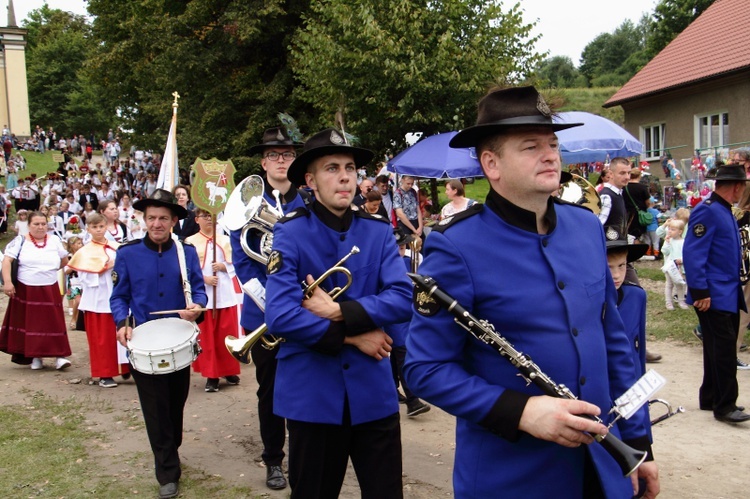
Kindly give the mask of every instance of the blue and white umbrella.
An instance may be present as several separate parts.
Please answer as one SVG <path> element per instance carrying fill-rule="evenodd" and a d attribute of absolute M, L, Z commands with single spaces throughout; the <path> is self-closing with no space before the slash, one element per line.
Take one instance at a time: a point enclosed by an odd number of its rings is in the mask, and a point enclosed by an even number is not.
<path fill-rule="evenodd" d="M 387 170 L 402 175 L 409 175 L 427 178 L 447 178 L 482 177 L 483 173 L 474 148 L 464 148 L 458 149 L 450 148 L 448 144 L 457 133 L 453 131 L 430 136 L 423 139 L 400 153 L 387 163 Z"/>
<path fill-rule="evenodd" d="M 610 158 L 619 157 L 629 157 L 641 155 L 643 151 L 643 145 L 627 131 L 612 121 L 600 116 L 585 112 L 577 112 L 561 112 L 553 120 L 559 123 L 583 123 L 583 126 L 576 127 L 556 132 L 562 157 L 564 163 L 571 164 L 601 161 L 605 161 L 608 154 Z"/>

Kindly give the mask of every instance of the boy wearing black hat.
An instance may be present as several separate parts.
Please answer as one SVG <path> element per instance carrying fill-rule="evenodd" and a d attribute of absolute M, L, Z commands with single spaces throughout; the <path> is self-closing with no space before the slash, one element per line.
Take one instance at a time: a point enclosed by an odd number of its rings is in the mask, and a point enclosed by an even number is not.
<path fill-rule="evenodd" d="M 274 306 L 266 308 L 266 322 L 271 332 L 286 339 L 279 350 L 274 405 L 276 414 L 287 418 L 289 433 L 289 477 L 293 497 L 338 497 L 349 457 L 355 469 L 363 497 L 402 497 L 400 432 L 397 393 L 392 380 L 389 356 L 392 340 L 381 328 L 409 319 L 411 290 L 387 220 L 350 207 L 357 185 L 357 168 L 366 165 L 373 157 L 372 151 L 348 145 L 342 132 L 329 128 L 310 138 L 288 172 L 289 181 L 298 185 L 307 184 L 315 193 L 315 202 L 289 213 L 274 226 L 273 251 L 269 258 L 266 298 Z M 353 277 L 351 285 L 336 302 L 324 290 L 345 286 L 347 279 L 342 272 L 335 272 L 316 288 L 309 299 L 304 298 L 300 282 L 312 283 L 349 254 L 344 264 Z"/>
<path fill-rule="evenodd" d="M 731 423 L 750 421 L 750 415 L 737 408 L 738 386 L 736 375 L 736 347 L 740 309 L 747 310 L 739 276 L 742 256 L 737 222 L 732 212 L 732 205 L 740 201 L 748 180 L 742 164 L 719 165 L 707 174 L 706 178 L 716 180 L 715 189 L 709 198 L 695 207 L 690 216 L 688 230 L 683 249 L 685 271 L 688 288 L 687 303 L 693 305 L 699 320 L 703 337 L 703 355 L 704 371 L 703 382 L 699 392 L 699 402 L 701 410 L 712 410 L 716 420 Z"/>
<path fill-rule="evenodd" d="M 283 449 L 286 435 L 286 423 L 283 417 L 274 414 L 273 400 L 277 362 L 278 346 L 269 349 L 258 341 L 251 349 L 252 360 L 255 365 L 256 379 L 259 385 L 257 393 L 260 430 L 263 446 L 262 459 L 266 467 L 266 484 L 270 489 L 277 490 L 286 488 L 287 482 L 282 469 L 282 464 L 285 454 Z M 263 199 L 271 206 L 276 207 L 278 203 L 272 191 L 278 190 L 283 213 L 304 206 L 304 200 L 296 185 L 288 180 L 287 172 L 296 155 L 294 142 L 283 127 L 275 127 L 266 130 L 260 144 L 253 146 L 249 153 L 262 155 L 261 163 L 265 176 Z M 250 258 L 244 251 L 241 244 L 242 228 L 231 231 L 230 236 L 236 274 L 242 284 L 256 278 L 261 285 L 266 285 L 266 266 Z M 244 296 L 240 322 L 247 335 L 265 322 L 264 313 L 246 293 Z M 246 231 L 247 245 L 257 253 L 260 252 L 260 244 L 261 234 L 255 231 Z"/>
<path fill-rule="evenodd" d="M 182 245 L 186 270 L 192 293 L 192 303 L 188 305 L 182 285 L 183 280 L 178 254 L 179 248 L 172 236 L 171 230 L 178 220 L 187 217 L 187 210 L 176 203 L 171 192 L 158 188 L 151 197 L 134 203 L 134 208 L 143 212 L 148 235 L 124 244 L 118 248 L 113 275 L 114 285 L 110 301 L 113 318 L 118 327 L 117 339 L 124 347 L 132 337 L 132 324 L 140 325 L 159 317 L 149 313 L 164 310 L 181 310 L 176 316 L 188 321 L 196 321 L 202 312 L 190 310 L 205 307 L 207 301 L 201 267 L 195 248 L 189 245 Z M 159 498 L 177 497 L 181 471 L 178 450 L 182 442 L 183 413 L 189 390 L 190 370 L 188 366 L 172 373 L 155 375 L 132 371 L 137 388 L 148 435 L 155 460 L 155 474 L 160 485 Z"/>
<path fill-rule="evenodd" d="M 427 237 L 420 273 L 431 277 L 473 315 L 492 324 L 519 351 L 530 356 L 547 376 L 570 389 L 579 400 L 549 397 L 519 376 L 517 368 L 500 358 L 496 349 L 475 340 L 454 322 L 452 314 L 418 296 L 407 341 L 406 378 L 413 393 L 457 416 L 456 452 L 453 477 L 455 497 L 467 498 L 496 497 L 500 491 L 509 497 L 631 497 L 635 487 L 612 458 L 590 435 L 613 432 L 634 448 L 650 450 L 647 409 L 639 410 L 630 420 L 617 422 L 611 429 L 578 415 L 599 415 L 608 424 L 611 402 L 638 381 L 631 348 L 617 309 L 617 293 L 609 273 L 602 225 L 590 211 L 549 196 L 560 184 L 561 160 L 555 131 L 578 125 L 557 123 L 545 100 L 532 86 L 492 90 L 479 103 L 477 125 L 462 130 L 451 140 L 450 147 L 474 147 L 491 188 L 484 205 L 476 205 L 447 219 Z M 655 497 L 659 489 L 657 468 L 654 462 L 645 462 L 634 474 L 647 481 L 646 497 Z"/>

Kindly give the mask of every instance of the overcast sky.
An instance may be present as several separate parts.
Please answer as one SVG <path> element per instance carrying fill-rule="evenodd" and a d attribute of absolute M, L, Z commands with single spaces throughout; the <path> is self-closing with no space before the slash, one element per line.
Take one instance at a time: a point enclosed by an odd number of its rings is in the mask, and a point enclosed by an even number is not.
<path fill-rule="evenodd" d="M 578 66 L 582 49 L 599 34 L 612 31 L 626 19 L 638 22 L 643 13 L 652 13 L 656 0 L 520 0 L 526 22 L 539 20 L 533 34 L 543 34 L 536 47 L 539 52 L 549 51 L 551 56 L 562 55 L 570 57 L 574 64 Z M 14 4 L 17 21 L 20 25 L 30 11 L 38 8 L 45 4 L 44 0 L 15 0 Z M 48 0 L 49 7 L 70 11 L 79 14 L 86 14 L 86 3 L 82 0 Z M 506 6 L 515 3 L 504 0 Z M 0 0 L 0 4 L 7 4 L 7 0 Z"/>

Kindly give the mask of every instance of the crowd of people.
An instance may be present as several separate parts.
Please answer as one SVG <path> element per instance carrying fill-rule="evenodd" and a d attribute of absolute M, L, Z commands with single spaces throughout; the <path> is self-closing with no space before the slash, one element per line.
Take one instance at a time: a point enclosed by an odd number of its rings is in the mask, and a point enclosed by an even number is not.
<path fill-rule="evenodd" d="M 42 370 L 44 358 L 54 358 L 56 369 L 68 368 L 70 351 L 57 276 L 60 268 L 69 276 L 68 298 L 83 314 L 91 358 L 91 373 L 105 389 L 117 386 L 116 377 L 135 381 L 153 454 L 161 499 L 179 495 L 183 413 L 189 390 L 190 365 L 167 374 L 140 372 L 128 364 L 123 352 L 139 326 L 150 323 L 156 310 L 198 324 L 203 352 L 191 366 L 206 379 L 205 392 L 240 383 L 240 365 L 224 348 L 223 339 L 241 326 L 250 338 L 260 331 L 284 340 L 274 344 L 257 341 L 250 350 L 258 386 L 258 416 L 268 488 L 278 490 L 291 486 L 291 497 L 337 497 L 350 459 L 364 497 L 403 497 L 399 402 L 405 403 L 407 417 L 418 417 L 435 405 L 457 417 L 454 493 L 460 498 L 493 497 L 499 489 L 510 495 L 582 497 L 657 497 L 659 481 L 647 404 L 626 419 L 614 419 L 610 404 L 644 376 L 646 363 L 661 359 L 646 349 L 646 297 L 632 263 L 643 257 L 664 259 L 666 309 L 695 307 L 704 345 L 704 377 L 699 406 L 720 421 L 737 424 L 750 418 L 736 403 L 739 337 L 748 323 L 739 273 L 743 256 L 737 222 L 741 214 L 750 221 L 750 198 L 741 154 L 707 174 L 715 188 L 705 201 L 665 219 L 628 158 L 614 158 L 602 172 L 600 213 L 560 200 L 561 162 L 555 131 L 581 125 L 554 122 L 553 112 L 533 86 L 491 90 L 480 102 L 478 121 L 452 138 L 451 147 L 474 147 L 491 189 L 483 203 L 469 198 L 460 179 L 445 182 L 446 203 L 433 224 L 413 176 L 401 176 L 393 187 L 389 175 L 357 176 L 374 157 L 373 151 L 349 144 L 341 131 L 330 127 L 311 136 L 304 144 L 294 143 L 283 127 L 270 128 L 250 153 L 260 155 L 264 188 L 262 201 L 286 214 L 273 225 L 273 248 L 264 246 L 264 230 L 216 232 L 212 213 L 193 207 L 186 184 L 167 192 L 150 183 L 156 171 L 144 154 L 121 160 L 116 138 L 104 144 L 104 163 L 92 168 L 80 139 L 64 146 L 82 160 L 65 162 L 56 173 L 12 187 L 6 206 L 16 201 L 18 237 L 7 246 L 1 273 L 10 302 L 0 334 L 0 347 L 16 363 Z M 639 459 L 629 470 L 603 439 L 616 439 Z M 239 312 L 232 283 L 234 276 L 246 292 Z M 461 327 L 455 320 L 463 308 L 478 318 Z M 504 361 L 522 352 L 535 359 L 531 365 Z M 474 328 L 491 329 L 496 335 L 473 339 Z M 431 284 L 415 291 L 407 274 L 418 282 Z"/>

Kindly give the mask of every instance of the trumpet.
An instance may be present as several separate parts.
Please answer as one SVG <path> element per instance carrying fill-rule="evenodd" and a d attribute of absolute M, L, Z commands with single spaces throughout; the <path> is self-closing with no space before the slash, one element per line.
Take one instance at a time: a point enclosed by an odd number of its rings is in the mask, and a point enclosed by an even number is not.
<path fill-rule="evenodd" d="M 267 324 L 264 323 L 243 338 L 237 338 L 230 335 L 225 338 L 225 345 L 230 354 L 239 361 L 246 364 L 250 364 L 250 351 L 254 344 L 260 340 L 264 348 L 271 350 L 285 340 L 282 338 L 277 338 L 271 335 L 267 338 L 266 333 L 268 329 Z M 343 266 L 347 259 L 360 251 L 357 246 L 353 246 L 350 252 L 346 255 L 333 266 L 327 270 L 311 284 L 302 283 L 303 289 L 303 299 L 309 299 L 313 294 L 316 288 L 320 286 L 327 278 L 338 272 L 343 273 L 347 280 L 346 284 L 342 287 L 336 287 L 327 292 L 331 298 L 335 300 L 350 287 L 353 281 L 351 271 Z"/>

